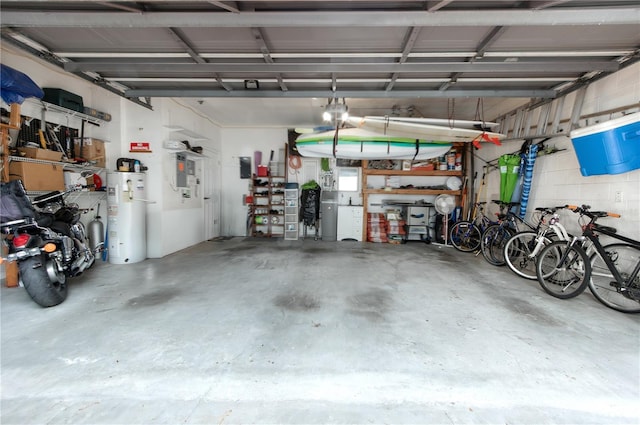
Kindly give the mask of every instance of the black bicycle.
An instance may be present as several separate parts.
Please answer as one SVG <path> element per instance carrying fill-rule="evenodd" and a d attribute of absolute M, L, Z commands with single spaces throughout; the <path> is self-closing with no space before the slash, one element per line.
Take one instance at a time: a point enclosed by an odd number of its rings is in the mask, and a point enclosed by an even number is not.
<path fill-rule="evenodd" d="M 504 248 L 506 243 L 512 236 L 526 228 L 528 230 L 534 230 L 536 226 L 528 223 L 511 211 L 512 208 L 520 205 L 519 203 L 505 202 L 494 200 L 492 202 L 499 205 L 500 209 L 498 216 L 498 223 L 490 226 L 485 229 L 481 237 L 481 241 L 480 245 L 481 251 L 486 261 L 495 266 L 504 266 L 506 262 L 504 255 Z"/>
<path fill-rule="evenodd" d="M 577 296 L 588 286 L 595 297 L 603 304 L 612 309 L 627 313 L 640 313 L 640 241 L 617 234 L 616 228 L 600 225 L 595 222 L 602 217 L 621 217 L 617 214 L 601 211 L 590 211 L 590 205 L 580 206 L 567 206 L 573 211 L 580 214 L 580 218 L 588 217 L 590 221 L 582 226 L 583 232 L 581 236 L 573 238 L 569 241 L 556 241 L 547 246 L 541 251 L 536 267 L 538 281 L 544 290 L 552 296 L 565 299 Z M 599 242 L 598 234 L 605 235 L 623 242 L 604 246 Z M 590 256 L 585 250 L 594 251 Z"/>

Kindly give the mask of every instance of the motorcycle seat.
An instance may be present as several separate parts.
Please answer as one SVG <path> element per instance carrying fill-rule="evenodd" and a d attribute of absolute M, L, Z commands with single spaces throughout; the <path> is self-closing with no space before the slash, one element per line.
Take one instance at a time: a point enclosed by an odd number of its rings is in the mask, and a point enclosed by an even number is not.
<path fill-rule="evenodd" d="M 71 236 L 71 227 L 68 223 L 61 221 L 53 221 L 52 225 L 47 226 L 49 227 L 56 232 L 67 236 Z"/>
<path fill-rule="evenodd" d="M 54 217 L 53 214 L 51 214 L 39 213 L 37 217 L 36 218 L 36 222 L 38 226 L 45 227 L 50 227 L 54 221 Z"/>

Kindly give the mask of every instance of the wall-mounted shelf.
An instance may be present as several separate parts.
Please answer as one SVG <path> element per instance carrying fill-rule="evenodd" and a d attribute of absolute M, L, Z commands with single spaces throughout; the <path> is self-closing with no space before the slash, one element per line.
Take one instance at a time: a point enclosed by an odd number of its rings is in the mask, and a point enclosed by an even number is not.
<path fill-rule="evenodd" d="M 208 156 L 194 152 L 190 151 L 178 150 L 176 151 L 164 148 L 168 150 L 170 154 L 176 156 L 179 154 L 185 155 L 188 158 L 194 160 L 201 160 L 207 158 L 208 158 Z"/>
<path fill-rule="evenodd" d="M 60 113 L 66 115 L 70 117 L 74 117 L 99 126 L 100 125 L 105 123 L 105 121 L 96 117 L 66 108 L 37 99 L 29 98 L 25 100 L 25 102 L 38 106 L 42 107 L 44 112 L 55 112 Z"/>
<path fill-rule="evenodd" d="M 197 141 L 202 141 L 209 140 L 209 138 L 185 128 L 181 126 L 173 125 L 164 125 L 164 127 L 168 129 L 172 132 L 180 134 L 192 140 Z"/>
<path fill-rule="evenodd" d="M 44 164 L 58 165 L 63 167 L 63 169 L 67 169 L 79 172 L 87 170 L 97 172 L 105 169 L 89 165 L 79 164 L 64 162 L 51 161 L 39 159 L 29 158 L 17 156 L 10 156 L 8 161 L 26 162 Z"/>

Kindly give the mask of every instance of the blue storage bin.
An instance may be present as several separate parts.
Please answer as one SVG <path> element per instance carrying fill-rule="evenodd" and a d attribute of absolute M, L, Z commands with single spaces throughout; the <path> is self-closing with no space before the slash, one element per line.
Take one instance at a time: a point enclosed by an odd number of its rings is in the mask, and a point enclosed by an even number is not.
<path fill-rule="evenodd" d="M 586 176 L 608 174 L 619 174 L 640 168 L 640 113 L 635 113 L 626 116 L 587 127 L 571 131 L 570 135 L 580 166 L 581 175 Z"/>

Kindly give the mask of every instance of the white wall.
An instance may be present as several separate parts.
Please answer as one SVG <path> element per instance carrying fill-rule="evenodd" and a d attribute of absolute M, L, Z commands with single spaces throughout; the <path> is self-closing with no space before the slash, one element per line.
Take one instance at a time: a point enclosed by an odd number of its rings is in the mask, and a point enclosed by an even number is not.
<path fill-rule="evenodd" d="M 2 46 L 2 63 L 25 73 L 41 87 L 55 87 L 64 89 L 82 96 L 85 105 L 112 114 L 112 120 L 98 127 L 89 124 L 85 124 L 85 136 L 106 140 L 107 170 L 115 171 L 117 158 L 121 157 L 139 159 L 147 168 L 147 198 L 155 203 L 147 205 L 147 256 L 151 258 L 161 257 L 200 242 L 204 239 L 203 222 L 202 190 L 192 190 L 192 198 L 184 199 L 181 191 L 175 189 L 175 153 L 163 148 L 163 142 L 168 139 L 189 140 L 192 146 L 205 146 L 209 149 L 220 151 L 220 129 L 214 122 L 198 113 L 180 101 L 171 99 L 153 99 L 154 110 L 150 110 L 109 92 L 82 79 L 65 73 L 58 68 L 6 46 Z M 49 112 L 46 120 L 80 128 L 80 120 Z M 152 153 L 129 153 L 129 144 L 134 141 L 145 141 L 150 143 Z M 177 135 L 165 126 L 179 126 L 204 136 L 207 140 L 198 140 L 182 135 Z M 37 103 L 27 101 L 22 108 L 22 114 L 40 119 L 40 107 Z M 93 205 L 97 201 L 92 196 L 76 198 L 82 206 Z M 196 162 L 197 176 L 202 177 L 202 162 Z M 102 211 L 103 221 L 106 225 L 106 198 Z M 191 189 L 201 188 L 202 184 L 191 183 Z M 85 221 L 93 217 L 89 215 Z"/>
<path fill-rule="evenodd" d="M 540 206 L 553 206 L 567 204 L 588 204 L 595 210 L 604 210 L 621 214 L 621 219 L 601 219 L 602 223 L 616 227 L 619 233 L 640 240 L 640 170 L 635 170 L 621 174 L 613 175 L 581 176 L 578 160 L 570 138 L 562 136 L 544 143 L 548 146 L 555 146 L 566 151 L 538 157 L 534 169 L 534 175 L 527 213 L 528 218 L 534 208 Z M 640 64 L 636 64 L 592 84 L 587 89 L 582 115 L 586 115 L 629 105 L 636 105 L 640 96 Z M 485 143 L 480 151 L 476 151 L 477 159 L 475 165 L 481 176 L 483 161 L 495 159 L 505 153 L 512 153 L 520 149 L 522 141 L 504 142 L 501 148 Z M 485 200 L 499 199 L 499 171 L 492 171 L 489 175 Z M 574 232 L 578 233 L 577 216 L 570 212 L 563 212 L 563 223 Z M 579 122 L 581 127 L 621 116 L 621 113 L 610 116 L 602 116 Z M 570 118 L 575 93 L 566 99 L 563 118 Z M 615 202 L 615 194 L 618 190 L 623 192 L 623 202 Z M 636 106 L 628 111 L 639 111 Z M 565 125 L 564 131 L 569 133 Z"/>
<path fill-rule="evenodd" d="M 221 223 L 221 234 L 228 236 L 246 236 L 247 207 L 243 203 L 243 195 L 249 194 L 251 179 L 240 179 L 240 171 L 239 158 L 243 156 L 250 157 L 252 165 L 252 173 L 255 173 L 254 151 L 262 151 L 262 165 L 269 165 L 270 150 L 274 150 L 274 160 L 283 161 L 283 158 L 278 158 L 280 150 L 284 148 L 287 141 L 287 129 L 222 128 L 221 133 L 222 145 L 221 149 L 222 177 L 223 184 L 221 202 L 222 206 Z"/>
<path fill-rule="evenodd" d="M 159 258 L 198 243 L 204 240 L 204 231 L 202 194 L 202 162 L 196 159 L 196 177 L 201 182 L 189 181 L 191 198 L 184 198 L 182 188 L 176 187 L 176 152 L 162 147 L 166 140 L 186 140 L 193 146 L 206 146 L 212 149 L 220 149 L 220 129 L 210 121 L 179 101 L 171 99 L 153 99 L 154 110 L 152 111 L 123 99 L 123 145 L 125 150 L 124 157 L 137 159 L 150 168 L 147 172 L 147 196 L 152 203 L 147 206 L 147 252 L 149 258 Z M 129 143 L 137 141 L 150 142 L 152 153 L 128 153 Z M 203 140 L 197 140 L 193 137 L 178 133 L 171 129 L 178 126 L 202 136 Z"/>

